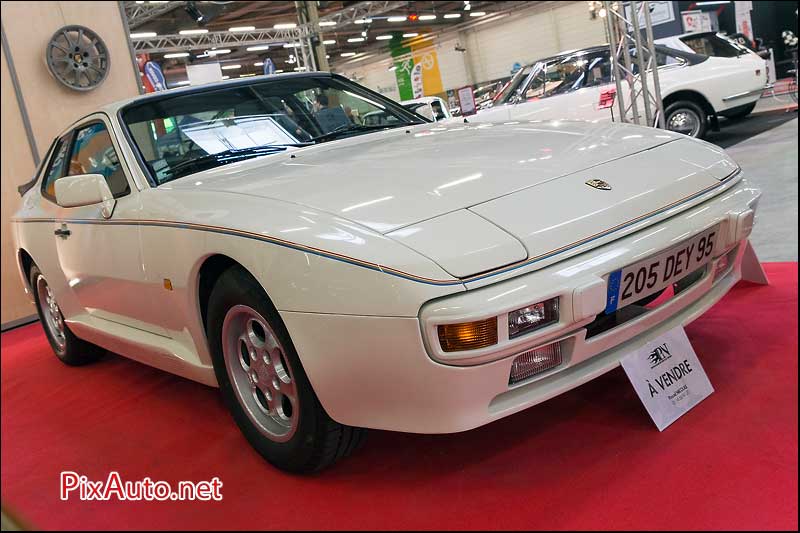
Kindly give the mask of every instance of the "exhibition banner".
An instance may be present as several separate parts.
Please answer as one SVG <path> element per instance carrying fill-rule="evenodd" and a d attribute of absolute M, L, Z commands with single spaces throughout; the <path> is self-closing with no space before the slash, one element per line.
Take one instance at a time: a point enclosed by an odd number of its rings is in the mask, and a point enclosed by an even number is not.
<path fill-rule="evenodd" d="M 400 100 L 407 100 L 427 95 L 435 95 L 444 92 L 441 74 L 439 67 L 437 53 L 434 49 L 430 40 L 426 39 L 417 39 L 410 42 L 396 38 L 390 42 L 391 55 L 394 59 L 395 73 Z"/>
<path fill-rule="evenodd" d="M 658 337 L 622 359 L 621 364 L 643 404 L 660 432 L 712 393 L 713 388 L 699 361 L 683 328 L 679 326 Z"/>

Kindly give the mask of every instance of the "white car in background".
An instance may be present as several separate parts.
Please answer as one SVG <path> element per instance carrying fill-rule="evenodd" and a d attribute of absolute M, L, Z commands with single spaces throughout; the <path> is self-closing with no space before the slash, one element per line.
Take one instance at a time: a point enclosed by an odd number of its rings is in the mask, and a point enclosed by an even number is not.
<path fill-rule="evenodd" d="M 423 97 L 419 98 L 400 102 L 405 108 L 418 114 L 433 122 L 438 122 L 447 120 L 453 118 L 447 104 L 442 98 L 436 97 Z"/>
<path fill-rule="evenodd" d="M 596 121 L 611 121 L 619 110 L 614 106 L 615 84 L 611 75 L 610 53 L 607 44 L 566 53 L 539 61 L 518 71 L 509 83 L 495 98 L 491 106 L 480 110 L 468 119 L 472 122 L 501 121 L 528 119 L 576 119 Z M 710 125 L 714 125 L 718 115 L 737 117 L 746 115 L 754 108 L 767 83 L 767 63 L 755 54 L 744 54 L 734 57 L 711 57 L 656 45 L 656 56 L 667 129 L 695 137 L 704 137 Z"/>
<path fill-rule="evenodd" d="M 295 73 L 243 79 L 153 94 L 110 105 L 74 122 L 55 139 L 33 181 L 19 189 L 24 198 L 12 226 L 19 271 L 56 356 L 68 365 L 89 364 L 103 348 L 220 389 L 224 400 L 249 443 L 272 464 L 295 473 L 319 470 L 355 450 L 367 428 L 423 433 L 450 433 L 478 427 L 549 399 L 617 367 L 621 357 L 674 328 L 696 319 L 738 282 L 760 194 L 722 149 L 675 133 L 637 126 L 568 121 L 517 121 L 513 124 L 431 124 L 385 97 L 332 73 Z M 350 122 L 380 111 L 384 125 Z M 310 108 L 307 101 L 328 101 L 328 107 Z"/>

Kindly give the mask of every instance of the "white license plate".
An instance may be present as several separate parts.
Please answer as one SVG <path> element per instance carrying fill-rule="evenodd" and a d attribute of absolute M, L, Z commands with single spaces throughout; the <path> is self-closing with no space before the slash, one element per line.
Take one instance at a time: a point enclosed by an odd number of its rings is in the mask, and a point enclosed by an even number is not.
<path fill-rule="evenodd" d="M 715 250 L 719 227 L 715 226 L 659 254 L 611 273 L 608 278 L 607 303 L 605 313 L 610 314 L 624 306 L 642 299 L 661 290 L 706 264 L 711 260 Z"/>

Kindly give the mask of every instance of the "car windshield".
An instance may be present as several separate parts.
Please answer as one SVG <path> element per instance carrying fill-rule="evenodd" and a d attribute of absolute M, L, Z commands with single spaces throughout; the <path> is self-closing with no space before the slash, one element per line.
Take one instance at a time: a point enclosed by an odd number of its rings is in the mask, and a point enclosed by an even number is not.
<path fill-rule="evenodd" d="M 506 103 L 508 103 L 514 93 L 515 95 L 520 86 L 528 77 L 534 65 L 529 65 L 517 71 L 511 79 L 493 98 L 494 105 L 500 105 Z"/>
<path fill-rule="evenodd" d="M 304 76 L 279 79 L 254 81 L 250 83 L 155 98 L 132 104 L 122 110 L 121 117 L 157 185 L 203 170 L 250 158 L 285 150 L 290 146 L 302 146 L 404 125 L 423 123 L 421 119 L 394 102 L 341 78 L 328 76 Z"/>
<path fill-rule="evenodd" d="M 434 118 L 430 106 L 423 102 L 417 102 L 419 103 L 404 104 L 404 107 L 432 121 L 434 120 Z"/>

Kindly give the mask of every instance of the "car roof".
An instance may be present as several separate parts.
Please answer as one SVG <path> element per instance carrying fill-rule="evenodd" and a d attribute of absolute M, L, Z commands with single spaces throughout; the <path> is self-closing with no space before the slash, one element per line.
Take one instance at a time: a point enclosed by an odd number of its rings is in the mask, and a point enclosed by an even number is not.
<path fill-rule="evenodd" d="M 242 78 L 194 86 L 190 86 L 149 93 L 111 103 L 104 106 L 97 110 L 112 115 L 116 114 L 119 109 L 131 104 L 152 101 L 157 101 L 164 98 L 170 98 L 176 96 L 198 93 L 225 87 L 233 87 L 241 85 L 246 85 L 267 80 L 272 81 L 310 77 L 332 77 L 336 75 L 329 72 L 313 71 L 315 72 L 304 72 L 273 74 L 266 76 L 258 76 Z"/>
<path fill-rule="evenodd" d="M 428 96 L 429 97 L 422 97 L 414 99 L 406 100 L 399 102 L 403 105 L 418 103 L 429 103 L 435 101 L 441 100 L 441 98 Z"/>
<path fill-rule="evenodd" d="M 555 55 L 537 60 L 526 65 L 526 67 L 534 65 L 540 62 L 546 62 L 558 59 L 567 56 L 577 54 L 585 54 L 609 50 L 609 44 L 601 44 L 579 49 L 572 50 L 561 52 Z M 695 62 L 700 62 L 702 57 L 706 57 L 699 54 L 689 53 L 689 52 L 672 48 L 663 44 L 654 44 L 655 50 L 668 50 L 671 54 L 693 60 Z M 705 33 L 716 33 L 714 32 L 702 32 Z M 696 35 L 694 34 L 686 34 L 689 35 Z"/>

